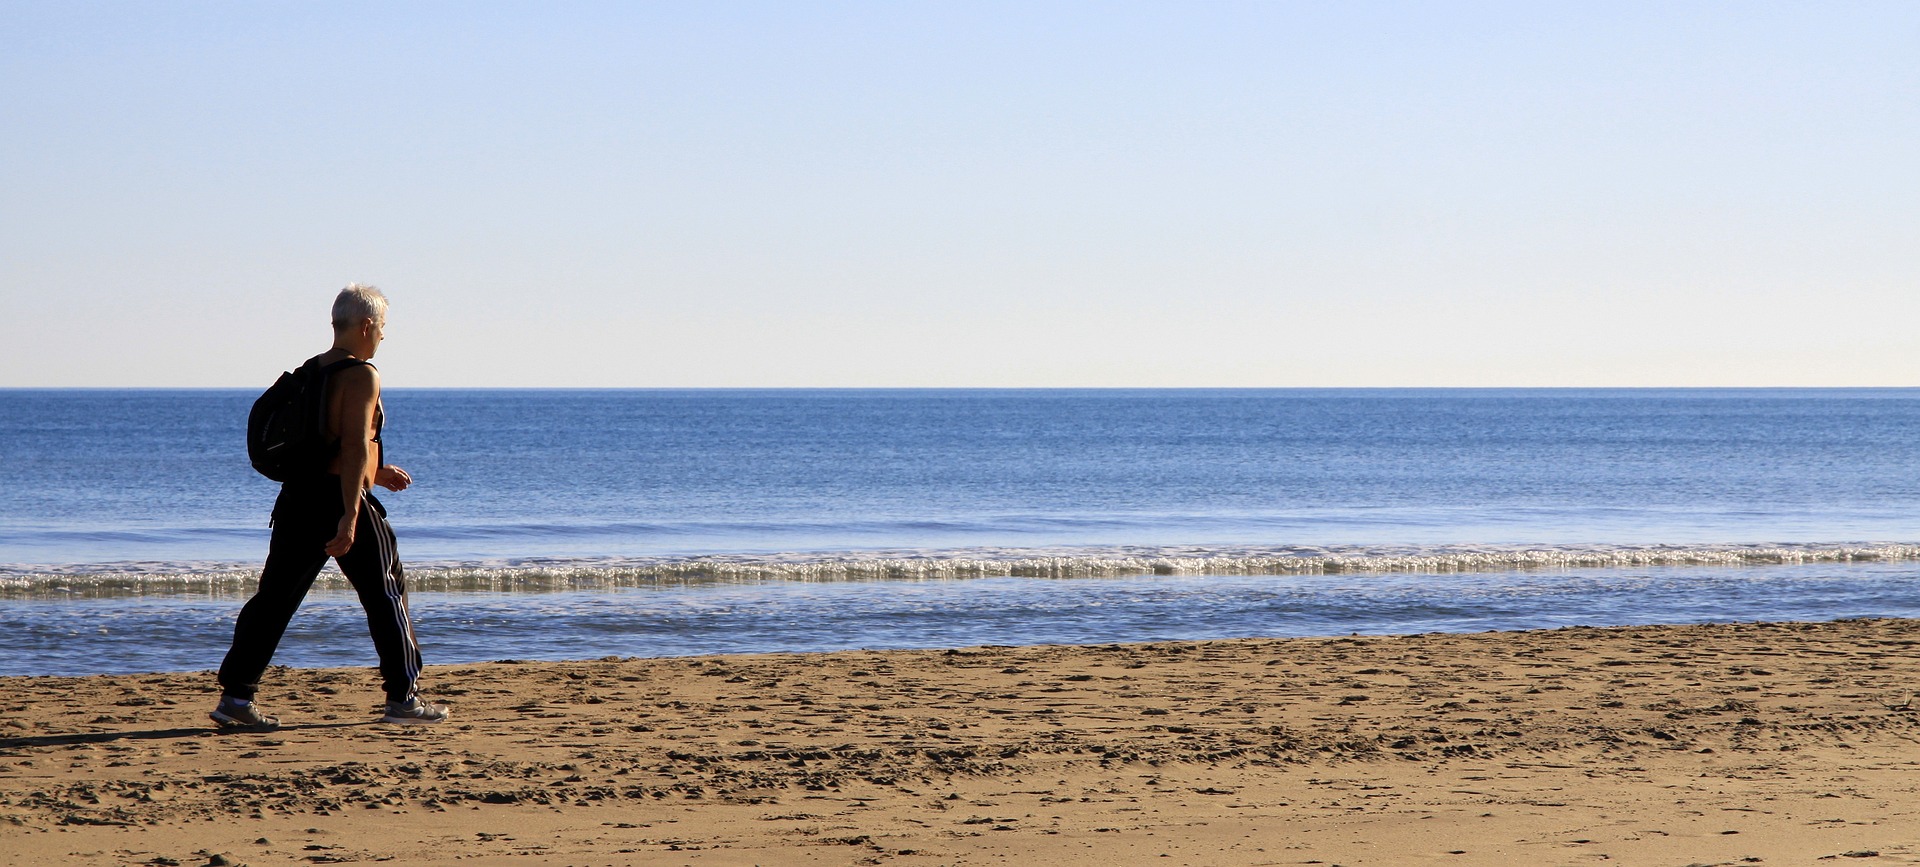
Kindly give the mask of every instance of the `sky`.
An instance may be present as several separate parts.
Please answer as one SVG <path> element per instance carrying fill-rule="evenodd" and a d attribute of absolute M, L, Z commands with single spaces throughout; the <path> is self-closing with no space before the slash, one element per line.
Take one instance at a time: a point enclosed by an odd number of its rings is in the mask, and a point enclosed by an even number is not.
<path fill-rule="evenodd" d="M 350 280 L 381 285 L 393 303 L 379 361 L 387 387 L 963 387 L 1918 386 L 1920 372 L 1920 4 L 1909 2 L 1238 2 L 106 3 L 0 1 L 0 387 L 259 387 L 328 345 L 331 295 Z"/>

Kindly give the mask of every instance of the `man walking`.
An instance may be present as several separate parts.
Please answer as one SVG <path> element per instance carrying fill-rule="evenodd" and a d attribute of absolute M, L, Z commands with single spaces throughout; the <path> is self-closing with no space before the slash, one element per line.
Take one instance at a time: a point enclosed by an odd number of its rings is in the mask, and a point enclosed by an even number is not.
<path fill-rule="evenodd" d="M 409 724 L 443 722 L 448 716 L 447 708 L 422 701 L 415 689 L 422 663 L 408 609 L 402 568 L 384 508 L 370 491 L 374 484 L 398 493 L 412 482 L 406 471 L 383 462 L 380 434 L 384 419 L 378 373 L 370 362 L 383 339 L 388 300 L 377 288 L 355 283 L 341 291 L 332 306 L 333 347 L 311 361 L 324 377 L 325 462 L 286 479 L 273 509 L 271 542 L 257 592 L 238 615 L 232 645 L 218 672 L 223 694 L 211 717 L 221 727 L 267 729 L 278 727 L 278 720 L 263 713 L 253 701 L 261 679 L 288 624 L 330 555 L 359 595 L 378 654 L 387 700 L 383 722 Z"/>

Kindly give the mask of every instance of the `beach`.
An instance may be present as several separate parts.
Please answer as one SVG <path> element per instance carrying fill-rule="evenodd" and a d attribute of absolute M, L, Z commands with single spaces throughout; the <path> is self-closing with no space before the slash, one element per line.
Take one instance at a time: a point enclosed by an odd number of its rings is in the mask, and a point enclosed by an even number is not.
<path fill-rule="evenodd" d="M 1920 704 L 1920 620 L 1870 619 L 1814 623 L 1761 623 L 1076 646 L 997 647 L 432 666 L 422 684 L 455 712 L 444 727 L 376 725 L 377 677 L 368 669 L 274 669 L 260 699 L 284 724 L 273 733 L 215 733 L 204 716 L 215 693 L 210 673 L 0 678 L 0 850 L 12 864 L 790 864 L 1166 863 L 1179 864 L 1679 864 L 1920 863 Z"/>
<path fill-rule="evenodd" d="M 176 3 L 13 3 L 1 32 L 0 268 L 9 301 L 0 332 L 0 865 L 1008 865 L 1920 865 L 1920 357 L 1908 325 L 1920 311 L 1917 3 L 587 3 L 566 7 Z"/>

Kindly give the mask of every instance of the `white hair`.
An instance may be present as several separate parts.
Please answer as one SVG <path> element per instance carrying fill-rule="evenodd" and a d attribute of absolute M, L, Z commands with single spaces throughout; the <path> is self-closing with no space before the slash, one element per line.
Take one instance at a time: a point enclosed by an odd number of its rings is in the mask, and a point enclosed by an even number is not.
<path fill-rule="evenodd" d="M 378 322 L 384 322 L 389 301 L 378 287 L 350 282 L 337 296 L 332 306 L 332 323 L 336 329 L 354 324 L 365 318 L 370 318 Z"/>

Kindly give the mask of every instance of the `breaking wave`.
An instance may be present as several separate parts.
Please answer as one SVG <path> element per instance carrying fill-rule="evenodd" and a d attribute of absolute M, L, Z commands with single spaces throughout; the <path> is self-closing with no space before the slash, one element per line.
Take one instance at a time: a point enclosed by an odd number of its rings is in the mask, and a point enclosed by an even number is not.
<path fill-rule="evenodd" d="M 419 563 L 408 566 L 408 586 L 416 592 L 545 592 L 683 585 L 826 581 L 950 580 L 1001 577 L 1073 579 L 1143 576 L 1397 574 L 1524 571 L 1590 568 L 1757 565 L 1903 561 L 1920 560 L 1920 544 L 1878 542 L 1701 546 L 1651 545 L 1251 547 L 1137 546 L 1060 548 L 984 548 L 637 558 L 526 558 L 500 561 Z M 236 595 L 250 592 L 259 575 L 257 564 L 124 562 L 73 566 L 0 565 L 0 598 L 94 598 L 158 595 Z M 345 589 L 346 581 L 330 567 L 315 585 L 320 589 Z"/>

